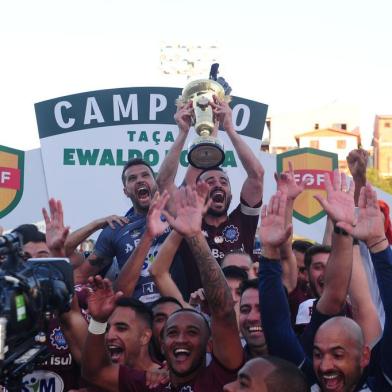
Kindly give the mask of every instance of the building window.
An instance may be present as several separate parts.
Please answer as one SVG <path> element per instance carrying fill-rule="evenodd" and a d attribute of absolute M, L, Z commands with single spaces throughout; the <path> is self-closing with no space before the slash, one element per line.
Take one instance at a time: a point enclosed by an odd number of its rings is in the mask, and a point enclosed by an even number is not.
<path fill-rule="evenodd" d="M 337 140 L 337 145 L 336 143 L 337 149 L 345 149 L 346 147 L 346 140 Z"/>
<path fill-rule="evenodd" d="M 384 125 L 385 128 L 390 128 L 390 122 L 385 122 Z"/>
<path fill-rule="evenodd" d="M 310 143 L 309 144 L 311 148 L 319 149 L 319 141 L 317 140 L 310 140 Z"/>

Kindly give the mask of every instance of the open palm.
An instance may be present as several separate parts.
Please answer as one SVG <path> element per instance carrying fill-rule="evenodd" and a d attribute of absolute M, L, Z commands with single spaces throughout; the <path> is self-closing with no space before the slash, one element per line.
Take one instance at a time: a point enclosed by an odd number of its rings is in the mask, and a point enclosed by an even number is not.
<path fill-rule="evenodd" d="M 347 191 L 346 175 L 343 173 L 339 174 L 339 170 L 335 170 L 333 174 L 333 181 L 332 185 L 329 176 L 326 172 L 324 175 L 325 186 L 327 194 L 327 198 L 324 198 L 320 195 L 314 195 L 315 199 L 319 202 L 333 222 L 345 222 L 352 225 L 354 222 L 354 213 L 355 209 L 354 196 L 355 186 L 353 181 L 350 181 L 349 189 Z"/>
<path fill-rule="evenodd" d="M 287 198 L 286 194 L 279 191 L 274 195 L 272 196 L 269 202 L 268 207 L 264 205 L 262 209 L 261 220 L 261 224 L 259 234 L 263 246 L 268 246 L 276 248 L 283 244 L 291 235 L 292 227 L 291 225 L 285 226 L 285 209 Z"/>
<path fill-rule="evenodd" d="M 169 223 L 177 232 L 186 237 L 191 237 L 197 234 L 201 229 L 202 215 L 204 208 L 204 204 L 203 197 L 200 197 L 195 188 L 191 189 L 190 185 L 177 190 L 175 194 L 175 201 L 177 216 L 174 217 L 165 211 L 163 213 Z"/>
<path fill-rule="evenodd" d="M 350 225 L 345 222 L 338 222 L 338 226 L 344 229 L 355 238 L 366 242 L 370 245 L 381 238 L 385 238 L 383 219 L 383 217 L 377 202 L 377 197 L 376 193 L 368 183 L 366 186 L 361 188 L 358 204 L 359 208 L 359 214 L 355 226 Z"/>
<path fill-rule="evenodd" d="M 152 237 L 156 237 L 160 235 L 167 229 L 168 225 L 167 221 L 162 221 L 161 217 L 163 210 L 165 207 L 167 202 L 170 197 L 168 192 L 164 191 L 161 196 L 158 191 L 155 194 L 150 206 L 147 216 L 147 229 Z"/>
<path fill-rule="evenodd" d="M 279 175 L 275 173 L 275 179 L 277 183 L 277 189 L 287 194 L 287 199 L 295 200 L 298 195 L 304 190 L 305 186 L 305 182 L 301 181 L 297 183 L 294 176 L 294 171 L 293 166 L 291 161 L 289 161 L 289 169 L 287 172 L 281 173 Z"/>
<path fill-rule="evenodd" d="M 87 300 L 89 313 L 94 320 L 101 322 L 106 322 L 112 313 L 116 306 L 116 300 L 123 295 L 122 292 L 114 293 L 111 283 L 108 279 L 103 279 L 98 275 L 94 277 L 90 277 L 88 281 L 92 290 L 88 292 L 88 296 Z"/>
<path fill-rule="evenodd" d="M 67 237 L 69 233 L 69 227 L 64 226 L 63 210 L 61 201 L 51 198 L 49 201 L 50 216 L 45 208 L 42 209 L 42 211 L 46 226 L 46 242 L 49 249 L 53 256 L 65 256 L 64 245 Z"/>

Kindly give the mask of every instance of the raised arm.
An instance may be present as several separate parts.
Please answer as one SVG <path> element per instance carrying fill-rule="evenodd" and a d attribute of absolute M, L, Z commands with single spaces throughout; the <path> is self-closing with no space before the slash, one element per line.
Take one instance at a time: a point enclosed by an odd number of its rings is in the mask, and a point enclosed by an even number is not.
<path fill-rule="evenodd" d="M 60 200 L 56 200 L 52 198 L 49 201 L 50 216 L 45 208 L 43 208 L 42 211 L 46 226 L 46 242 L 52 257 L 65 257 L 65 250 L 64 245 L 67 237 L 69 233 L 69 227 L 64 227 L 64 220 L 62 204 Z"/>
<path fill-rule="evenodd" d="M 351 151 L 347 157 L 347 161 L 349 169 L 354 181 L 355 185 L 355 192 L 354 197 L 355 205 L 357 206 L 359 201 L 360 191 L 363 186 L 366 186 L 366 170 L 368 159 L 368 155 L 369 155 L 367 151 L 363 149 L 355 149 Z"/>
<path fill-rule="evenodd" d="M 261 201 L 263 193 L 263 188 L 264 168 L 249 147 L 237 132 L 235 131 L 232 120 L 232 111 L 228 103 L 220 100 L 216 97 L 214 97 L 214 102 L 211 103 L 215 116 L 216 115 L 230 139 L 234 147 L 243 166 L 247 173 L 247 177 L 242 187 L 241 194 L 241 198 L 251 207 L 253 207 Z"/>
<path fill-rule="evenodd" d="M 107 326 L 107 322 L 115 307 L 116 300 L 122 296 L 121 292 L 114 293 L 109 280 L 97 276 L 94 278 L 90 277 L 89 280 L 92 290 L 88 296 L 88 307 L 91 318 L 86 339 L 82 354 L 82 374 L 85 379 L 109 391 L 118 391 L 119 385 L 119 365 L 112 363 L 108 352 L 105 348 L 105 334 Z"/>
<path fill-rule="evenodd" d="M 178 108 L 174 118 L 178 126 L 179 132 L 168 153 L 165 157 L 159 170 L 156 180 L 160 192 L 167 190 L 171 196 L 173 195 L 176 189 L 175 181 L 181 154 L 192 123 L 193 107 L 193 102 L 191 100 L 183 106 Z M 189 184 L 194 184 L 197 176 L 201 171 L 189 165 L 186 175 L 185 181 Z M 176 207 L 171 205 L 172 203 L 169 199 L 168 208 L 172 212 Z"/>
<path fill-rule="evenodd" d="M 81 364 L 82 353 L 82 349 L 86 340 L 87 332 L 88 325 L 86 320 L 81 313 L 76 293 L 74 295 L 70 310 L 61 314 L 59 318 L 62 332 L 63 332 L 71 352 L 72 356 L 77 363 Z"/>
<path fill-rule="evenodd" d="M 337 229 L 332 233 L 332 246 L 325 273 L 323 292 L 317 304 L 317 310 L 322 314 L 331 316 L 339 314 L 343 308 L 345 304 L 351 277 L 353 257 L 353 246 L 352 237 L 345 232 L 342 232 Z M 326 200 L 319 195 L 315 196 L 327 213 L 335 226 L 337 222 L 344 222 L 350 225 L 354 225 L 354 193 L 355 187 L 353 181 L 350 181 L 350 185 L 347 190 L 346 176 L 343 172 L 341 175 L 337 169 L 333 174 L 333 181 L 332 185 L 328 174 L 324 175 L 327 196 Z"/>
<path fill-rule="evenodd" d="M 369 184 L 361 189 L 358 203 L 359 209 L 359 215 L 355 227 L 348 225 L 344 222 L 337 224 L 348 232 L 355 238 L 364 241 L 369 249 L 375 270 L 381 297 L 385 312 L 385 320 L 384 331 L 380 342 L 381 348 L 381 359 L 379 364 L 387 382 L 392 386 L 392 286 L 392 253 L 384 232 L 382 213 L 377 202 L 377 197 L 376 193 Z"/>
<path fill-rule="evenodd" d="M 172 227 L 182 235 L 186 240 L 193 254 L 199 269 L 204 290 L 211 312 L 211 327 L 213 343 L 213 349 L 214 355 L 221 364 L 229 369 L 236 369 L 240 367 L 243 362 L 243 355 L 234 308 L 234 305 L 231 293 L 220 267 L 212 255 L 209 247 L 201 230 L 202 212 L 208 190 L 208 186 L 203 182 L 199 182 L 198 188 L 200 192 L 199 197 L 195 189 L 188 186 L 177 191 L 176 196 L 177 214 L 176 218 L 166 213 L 167 218 Z"/>
<path fill-rule="evenodd" d="M 301 366 L 306 359 L 305 354 L 296 336 L 291 324 L 290 313 L 287 297 L 282 282 L 282 270 L 279 260 L 279 247 L 292 235 L 292 224 L 286 225 L 286 219 L 285 212 L 287 197 L 284 192 L 278 191 L 269 201 L 268 207 L 264 205 L 262 209 L 260 230 L 259 235 L 262 242 L 264 251 L 260 261 L 259 282 L 260 307 L 262 324 L 267 343 L 268 351 L 270 355 L 274 355 L 290 361 L 297 366 Z"/>
<path fill-rule="evenodd" d="M 277 183 L 277 190 L 282 192 L 283 194 L 287 195 L 285 213 L 285 222 L 286 226 L 291 225 L 292 221 L 293 207 L 295 200 L 304 189 L 305 187 L 305 183 L 301 181 L 297 183 L 294 176 L 294 169 L 292 164 L 289 160 L 289 170 L 286 172 L 279 175 L 275 174 L 275 179 Z M 283 273 L 282 277 L 284 285 L 290 294 L 295 289 L 297 285 L 298 271 L 296 259 L 292 249 L 292 234 L 280 247 L 280 257 Z"/>
<path fill-rule="evenodd" d="M 381 336 L 382 330 L 376 307 L 373 302 L 366 273 L 361 256 L 359 244 L 355 244 L 353 248 L 353 263 L 351 280 L 349 290 L 349 295 L 352 307 L 353 318 L 360 326 L 363 332 L 365 340 L 365 344 L 370 347 L 374 346 Z"/>
<path fill-rule="evenodd" d="M 141 240 L 128 259 L 121 270 L 114 284 L 115 291 L 121 290 L 126 296 L 131 296 L 133 293 L 139 279 L 141 270 L 146 257 L 155 237 L 156 237 L 162 234 L 168 226 L 167 222 L 161 221 L 161 213 L 169 198 L 169 193 L 166 191 L 160 196 L 159 192 L 156 192 L 150 206 L 147 216 L 147 227 L 141 238 Z"/>
<path fill-rule="evenodd" d="M 128 223 L 128 218 L 115 215 L 110 215 L 110 216 L 98 219 L 97 219 L 78 229 L 69 234 L 66 241 L 65 245 L 65 249 L 67 257 L 70 257 L 76 250 L 79 245 L 97 231 L 109 226 L 113 229 L 115 228 L 114 223 L 115 222 L 121 226 Z"/>
<path fill-rule="evenodd" d="M 164 242 L 160 247 L 154 262 L 149 269 L 149 271 L 161 295 L 166 296 L 174 297 L 185 307 L 190 306 L 184 299 L 180 291 L 170 275 L 170 268 L 178 248 L 182 240 L 182 236 L 173 230 L 168 236 Z"/>
<path fill-rule="evenodd" d="M 105 255 L 96 249 L 95 248 L 92 252 L 84 262 L 82 262 L 80 266 L 74 270 L 75 284 L 86 284 L 89 277 L 97 274 L 104 268 L 112 263 L 113 258 Z M 98 240 L 101 238 L 99 236 Z"/>

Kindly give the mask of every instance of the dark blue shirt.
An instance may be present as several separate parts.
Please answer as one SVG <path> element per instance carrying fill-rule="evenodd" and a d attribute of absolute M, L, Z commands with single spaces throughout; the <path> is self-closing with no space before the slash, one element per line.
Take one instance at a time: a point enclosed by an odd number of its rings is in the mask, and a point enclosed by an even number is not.
<path fill-rule="evenodd" d="M 112 258 L 116 257 L 119 269 L 121 269 L 139 243 L 142 236 L 146 228 L 146 215 L 137 214 L 132 207 L 125 216 L 129 219 L 129 223 L 122 226 L 115 224 L 115 229 L 107 227 L 101 232 L 95 245 L 95 251 L 97 255 L 103 256 L 108 258 Z M 162 235 L 154 239 L 143 264 L 140 274 L 139 280 L 132 296 L 146 303 L 152 302 L 159 298 L 159 293 L 150 275 L 148 270 L 157 255 L 159 247 L 164 241 L 170 231 L 169 227 Z"/>

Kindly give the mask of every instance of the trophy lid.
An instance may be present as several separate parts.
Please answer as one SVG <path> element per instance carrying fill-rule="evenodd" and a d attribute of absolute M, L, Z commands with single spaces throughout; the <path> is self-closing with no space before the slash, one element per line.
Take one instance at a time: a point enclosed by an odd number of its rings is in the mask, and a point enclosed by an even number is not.
<path fill-rule="evenodd" d="M 177 99 L 177 104 L 183 104 L 196 97 L 204 94 L 208 96 L 216 95 L 219 99 L 224 101 L 229 102 L 231 98 L 230 96 L 226 96 L 224 89 L 221 84 L 213 80 L 209 79 L 201 79 L 190 82 L 185 87 L 182 91 L 182 95 Z"/>

